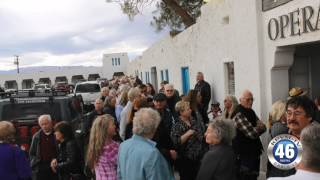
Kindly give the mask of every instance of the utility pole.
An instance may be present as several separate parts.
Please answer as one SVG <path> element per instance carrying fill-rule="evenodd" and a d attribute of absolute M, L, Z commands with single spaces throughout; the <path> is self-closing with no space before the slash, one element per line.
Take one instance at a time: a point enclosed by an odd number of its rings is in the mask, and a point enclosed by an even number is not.
<path fill-rule="evenodd" d="M 14 55 L 15 59 L 14 60 L 14 64 L 17 65 L 17 72 L 19 75 L 19 55 Z"/>

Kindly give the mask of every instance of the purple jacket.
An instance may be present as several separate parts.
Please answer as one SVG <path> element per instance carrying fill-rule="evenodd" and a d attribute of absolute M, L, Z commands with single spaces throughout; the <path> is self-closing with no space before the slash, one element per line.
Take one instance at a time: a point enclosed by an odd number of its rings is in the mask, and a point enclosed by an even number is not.
<path fill-rule="evenodd" d="M 24 152 L 17 146 L 10 144 L 4 143 L 0 143 L 0 179 L 3 180 L 14 180 L 27 179 L 31 178 L 31 168 L 26 156 Z"/>

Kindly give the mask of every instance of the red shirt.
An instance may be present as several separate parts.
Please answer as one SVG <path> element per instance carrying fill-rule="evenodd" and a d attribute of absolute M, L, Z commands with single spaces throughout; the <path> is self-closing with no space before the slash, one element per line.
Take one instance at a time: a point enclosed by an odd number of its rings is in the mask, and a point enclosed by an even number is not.
<path fill-rule="evenodd" d="M 53 133 L 47 135 L 43 132 L 41 130 L 40 135 L 40 151 L 41 161 L 44 162 L 51 162 L 52 159 L 56 158 L 57 153 L 56 151 L 55 138 Z"/>

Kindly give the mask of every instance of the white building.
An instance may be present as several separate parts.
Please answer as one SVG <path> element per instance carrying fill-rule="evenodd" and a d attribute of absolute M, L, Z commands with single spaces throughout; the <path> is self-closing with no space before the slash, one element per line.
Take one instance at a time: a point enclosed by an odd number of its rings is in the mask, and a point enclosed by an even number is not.
<path fill-rule="evenodd" d="M 207 4 L 203 6 L 201 15 L 196 24 L 174 37 L 166 36 L 147 50 L 139 57 L 132 61 L 128 67 L 128 74 L 137 75 L 145 82 L 150 82 L 158 86 L 162 80 L 167 79 L 179 90 L 184 93 L 193 88 L 196 82 L 196 73 L 201 70 L 205 75 L 205 80 L 211 84 L 213 95 L 213 99 L 222 102 L 225 95 L 234 93 L 238 98 L 243 89 L 250 89 L 255 97 L 254 108 L 259 115 L 265 120 L 273 102 L 279 99 L 287 99 L 289 88 L 298 86 L 308 90 L 310 96 L 314 97 L 320 94 L 320 83 L 316 83 L 320 78 L 320 71 L 315 70 L 320 68 L 320 61 L 316 59 L 320 56 L 320 23 L 319 0 L 284 0 L 280 1 L 268 0 L 212 0 Z"/>
<path fill-rule="evenodd" d="M 238 98 L 244 89 L 249 89 L 253 92 L 255 100 L 253 108 L 261 119 L 266 122 L 272 103 L 279 99 L 287 100 L 289 88 L 299 86 L 308 91 L 309 96 L 313 98 L 320 95 L 320 68 L 320 15 L 319 0 L 212 0 L 207 4 L 203 6 L 201 15 L 196 24 L 174 37 L 168 35 L 144 52 L 142 56 L 131 62 L 128 68 L 128 74 L 137 75 L 145 82 L 150 82 L 158 86 L 162 80 L 168 79 L 180 92 L 184 93 L 193 88 L 196 82 L 196 74 L 199 70 L 204 73 L 206 79 L 212 86 L 213 100 L 222 102 L 226 94 L 235 94 Z M 265 170 L 266 160 L 262 164 L 262 169 Z M 266 145 L 267 138 L 264 138 L 264 145 Z"/>
<path fill-rule="evenodd" d="M 27 89 L 32 87 L 36 83 L 44 83 L 52 85 L 57 82 L 61 82 L 63 81 L 69 83 L 75 84 L 78 80 L 82 79 L 89 80 L 94 80 L 100 77 L 112 79 L 114 73 L 121 72 L 126 73 L 126 69 L 129 61 L 127 53 L 114 53 L 112 54 L 104 54 L 102 59 L 103 63 L 103 67 L 75 67 L 61 68 L 61 70 L 45 72 L 46 71 L 34 72 L 30 73 L 10 74 L 2 74 L 0 77 L 0 86 L 9 89 Z"/>
<path fill-rule="evenodd" d="M 103 57 L 102 62 L 103 60 L 103 68 L 102 73 L 103 77 L 109 77 L 111 78 L 115 72 L 121 72 L 126 73 L 128 64 L 129 62 L 128 54 L 126 53 L 113 53 L 111 54 L 104 54 Z"/>

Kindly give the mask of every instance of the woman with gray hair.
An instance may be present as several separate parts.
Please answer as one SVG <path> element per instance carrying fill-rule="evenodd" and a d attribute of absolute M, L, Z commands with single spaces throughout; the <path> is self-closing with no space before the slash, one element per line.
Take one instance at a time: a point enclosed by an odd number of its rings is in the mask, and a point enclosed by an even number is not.
<path fill-rule="evenodd" d="M 173 180 L 174 178 L 173 174 L 170 170 L 167 162 L 156 147 L 156 143 L 152 139 L 155 133 L 160 122 L 160 116 L 157 111 L 150 108 L 143 108 L 136 112 L 133 121 L 133 136 L 129 139 L 123 142 L 120 146 L 118 156 L 118 180 L 145 180 L 149 179 L 166 180 Z"/>
<path fill-rule="evenodd" d="M 31 179 L 31 168 L 25 154 L 18 146 L 14 144 L 14 139 L 16 131 L 12 123 L 11 123 L 7 121 L 1 121 L 0 124 L 0 179 L 3 180 L 24 180 Z"/>
<path fill-rule="evenodd" d="M 210 146 L 210 150 L 205 154 L 202 160 L 200 169 L 197 176 L 197 180 L 236 180 L 236 158 L 231 145 L 232 140 L 235 136 L 236 132 L 234 124 L 231 120 L 227 119 L 218 119 L 213 122 L 209 123 L 206 133 L 205 132 L 206 141 Z"/>

